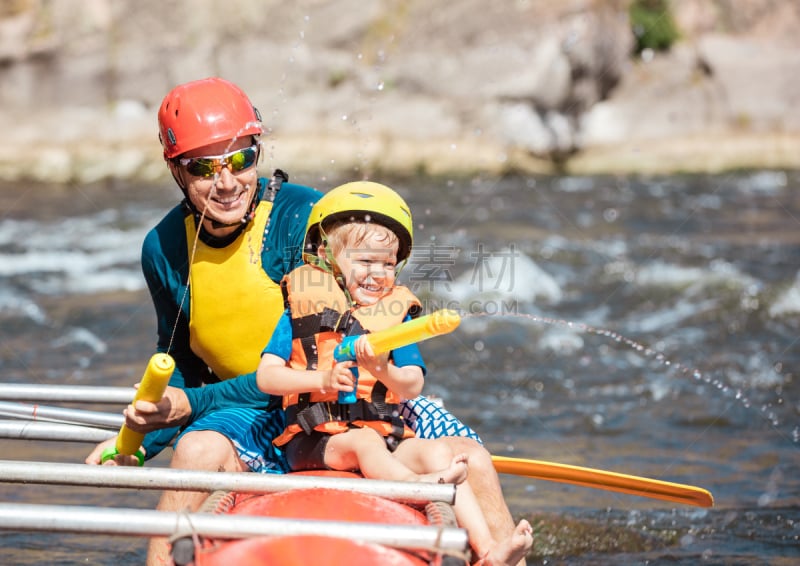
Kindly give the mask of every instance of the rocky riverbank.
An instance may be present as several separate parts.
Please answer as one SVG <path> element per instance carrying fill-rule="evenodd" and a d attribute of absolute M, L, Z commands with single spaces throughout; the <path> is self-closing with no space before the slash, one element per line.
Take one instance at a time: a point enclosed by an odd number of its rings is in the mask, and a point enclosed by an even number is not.
<path fill-rule="evenodd" d="M 175 83 L 215 74 L 237 82 L 249 93 L 271 131 L 266 141 L 269 164 L 314 177 L 390 174 L 607 173 L 714 172 L 744 168 L 800 168 L 800 38 L 800 6 L 779 0 L 671 0 L 671 13 L 682 36 L 671 49 L 632 57 L 633 39 L 626 0 L 526 1 L 493 2 L 462 0 L 445 4 L 413 0 L 364 3 L 358 0 L 280 2 L 265 0 L 124 1 L 100 0 L 14 0 L 0 8 L 0 179 L 13 182 L 29 180 L 62 183 L 84 183 L 113 178 L 153 182 L 166 177 L 156 137 L 155 113 L 162 97 Z"/>

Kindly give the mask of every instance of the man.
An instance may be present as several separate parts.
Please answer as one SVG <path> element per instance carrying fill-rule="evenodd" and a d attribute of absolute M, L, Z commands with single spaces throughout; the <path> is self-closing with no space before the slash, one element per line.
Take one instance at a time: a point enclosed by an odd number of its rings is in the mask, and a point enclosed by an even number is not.
<path fill-rule="evenodd" d="M 164 159 L 184 197 L 144 239 L 141 264 L 156 310 L 158 326 L 158 351 L 171 354 L 177 365 L 164 398 L 157 404 L 141 402 L 127 410 L 127 426 L 147 434 L 143 447 L 148 459 L 160 452 L 184 426 L 174 448 L 171 467 L 197 470 L 287 472 L 285 459 L 270 443 L 286 426 L 283 412 L 270 396 L 259 392 L 254 379 L 259 357 L 285 307 L 278 281 L 302 261 L 302 243 L 309 211 L 321 194 L 314 189 L 289 183 L 286 175 L 278 170 L 270 181 L 257 175 L 262 125 L 258 112 L 242 90 L 224 79 L 210 78 L 179 85 L 164 97 L 158 116 Z M 497 538 L 504 538 L 514 530 L 489 453 L 480 445 L 474 432 L 423 396 L 405 403 L 403 412 L 418 436 L 430 438 L 448 436 L 454 453 L 467 452 L 471 464 L 470 483 Z M 164 492 L 157 508 L 165 511 L 196 510 L 208 494 L 200 492 Z M 154 537 L 148 553 L 148 565 L 169 563 L 168 541 Z M 114 438 L 98 445 L 86 459 L 87 464 L 100 464 L 102 451 L 115 443 Z M 119 456 L 105 463 L 131 465 L 136 459 Z"/>

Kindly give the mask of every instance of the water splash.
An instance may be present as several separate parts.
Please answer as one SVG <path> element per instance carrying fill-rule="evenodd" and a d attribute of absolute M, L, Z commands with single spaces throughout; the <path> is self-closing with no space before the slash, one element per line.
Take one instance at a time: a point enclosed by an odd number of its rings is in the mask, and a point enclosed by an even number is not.
<path fill-rule="evenodd" d="M 747 410 L 753 408 L 753 404 L 742 388 L 734 387 L 717 378 L 669 358 L 662 352 L 610 329 L 597 327 L 585 323 L 525 313 L 503 312 L 470 312 L 461 314 L 462 319 L 497 317 L 511 317 L 549 326 L 564 328 L 574 332 L 599 336 L 613 342 L 627 347 L 644 357 L 652 360 L 667 369 L 672 369 L 688 379 L 705 384 L 716 389 L 726 396 L 731 397 Z M 781 424 L 773 403 L 764 403 L 759 406 L 759 412 L 773 427 L 777 427 Z M 793 443 L 800 443 L 800 428 L 796 426 L 792 434 Z M 480 343 L 480 350 L 483 350 L 483 342 L 479 340 L 476 344 Z M 776 404 L 781 404 L 783 400 L 779 398 Z"/>

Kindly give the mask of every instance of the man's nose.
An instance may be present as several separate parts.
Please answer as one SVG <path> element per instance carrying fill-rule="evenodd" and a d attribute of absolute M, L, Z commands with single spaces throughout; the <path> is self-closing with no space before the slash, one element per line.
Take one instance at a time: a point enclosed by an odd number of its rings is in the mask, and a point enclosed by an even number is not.
<path fill-rule="evenodd" d="M 236 180 L 235 176 L 231 171 L 227 165 L 220 168 L 217 179 L 217 186 L 224 188 L 233 188 L 236 184 Z"/>

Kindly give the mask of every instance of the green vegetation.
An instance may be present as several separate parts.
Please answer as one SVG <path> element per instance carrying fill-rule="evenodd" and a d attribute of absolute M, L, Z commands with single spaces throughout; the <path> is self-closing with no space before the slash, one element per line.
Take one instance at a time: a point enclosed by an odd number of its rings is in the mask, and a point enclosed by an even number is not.
<path fill-rule="evenodd" d="M 667 51 L 679 39 L 680 35 L 671 13 L 668 0 L 633 0 L 629 7 L 629 14 L 630 24 L 636 40 L 634 52 L 640 55 L 644 50 Z"/>

